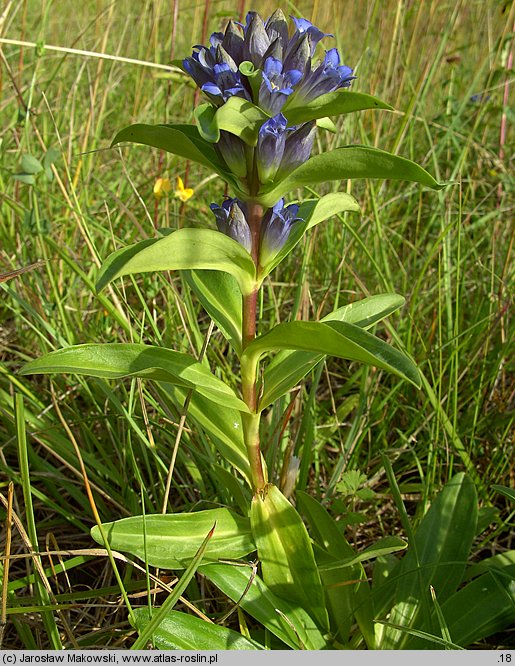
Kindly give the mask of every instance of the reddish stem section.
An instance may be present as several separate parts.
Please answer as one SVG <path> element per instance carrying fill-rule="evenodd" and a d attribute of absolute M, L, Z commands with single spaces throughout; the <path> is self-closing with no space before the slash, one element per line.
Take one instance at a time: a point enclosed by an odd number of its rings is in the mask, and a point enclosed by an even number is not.
<path fill-rule="evenodd" d="M 243 349 L 255 338 L 256 330 L 256 317 L 258 288 L 250 294 L 244 297 L 243 302 Z M 251 231 L 252 247 L 251 254 L 257 268 L 259 257 L 260 229 L 263 213 L 262 205 L 252 202 L 248 204 L 247 221 Z"/>
<path fill-rule="evenodd" d="M 258 403 L 257 368 L 244 367 L 242 371 L 242 392 L 244 400 L 253 414 L 243 415 L 245 435 L 245 441 L 251 469 L 254 490 L 259 490 L 264 486 L 265 482 L 261 456 L 259 436 L 259 427 L 260 415 L 256 414 Z M 243 297 L 242 312 L 242 345 L 244 350 L 255 338 L 256 332 L 256 320 L 258 289 L 256 288 L 253 292 Z M 251 254 L 257 268 L 258 265 L 261 223 L 263 215 L 263 206 L 251 201 L 247 206 L 247 222 L 251 230 L 252 247 Z"/>

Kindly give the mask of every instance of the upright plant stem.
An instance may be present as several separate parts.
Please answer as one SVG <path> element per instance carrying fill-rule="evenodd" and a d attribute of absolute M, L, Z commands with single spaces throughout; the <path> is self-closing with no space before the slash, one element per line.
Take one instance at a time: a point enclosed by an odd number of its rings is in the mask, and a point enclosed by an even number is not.
<path fill-rule="evenodd" d="M 260 414 L 256 412 L 258 403 L 257 366 L 253 361 L 249 362 L 243 359 L 241 368 L 242 382 L 242 395 L 252 414 L 243 414 L 244 438 L 251 471 L 252 482 L 255 492 L 261 489 L 266 485 L 261 456 L 259 433 Z M 257 286 L 251 293 L 243 297 L 242 311 L 243 315 L 242 330 L 242 345 L 244 350 L 254 339 L 256 334 L 256 323 L 257 299 L 259 290 Z M 254 202 L 249 202 L 247 220 L 251 231 L 252 243 L 252 256 L 257 267 L 258 265 L 260 233 L 260 229 L 263 212 L 262 206 Z"/>

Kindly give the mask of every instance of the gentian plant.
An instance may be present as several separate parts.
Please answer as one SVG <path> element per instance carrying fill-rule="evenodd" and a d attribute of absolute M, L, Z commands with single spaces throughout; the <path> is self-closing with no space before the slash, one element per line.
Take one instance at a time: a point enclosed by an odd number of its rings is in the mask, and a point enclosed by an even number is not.
<path fill-rule="evenodd" d="M 156 271 L 184 271 L 185 280 L 236 353 L 240 382 L 231 386 L 187 353 L 143 344 L 87 344 L 62 349 L 30 363 L 24 373 L 70 372 L 105 378 L 140 377 L 158 382 L 177 405 L 187 401 L 189 418 L 205 430 L 230 475 L 227 485 L 239 488 L 239 512 L 227 507 L 188 513 L 138 516 L 95 527 L 91 533 L 98 542 L 130 553 L 159 568 L 186 570 L 168 599 L 159 610 L 129 608 L 130 618 L 140 633 L 134 647 L 144 647 L 150 638 L 159 647 L 262 648 L 258 639 L 171 609 L 197 569 L 274 636 L 278 648 L 315 649 L 348 645 L 351 626 L 357 622 L 361 630 L 355 645 L 364 644 L 371 648 L 409 646 L 410 636 L 391 628 L 378 635 L 373 619 L 390 610 L 396 590 L 373 596 L 361 562 L 405 548 L 404 540 L 386 537 L 359 554 L 349 545 L 322 505 L 304 493 L 297 493 L 296 505 L 309 522 L 314 544 L 298 511 L 269 475 L 263 456 L 260 424 L 263 412 L 285 395 L 327 355 L 375 366 L 420 386 L 419 372 L 410 358 L 367 330 L 403 305 L 403 297 L 384 293 L 342 306 L 319 321 L 289 321 L 265 330 L 257 320 L 259 293 L 265 279 L 313 227 L 336 214 L 360 211 L 356 200 L 347 193 L 333 193 L 317 198 L 287 203 L 285 197 L 303 186 L 355 178 L 405 179 L 437 190 L 440 186 L 428 172 L 409 160 L 367 146 L 349 145 L 312 156 L 317 128 L 329 126 L 328 118 L 365 109 L 390 109 L 388 105 L 371 96 L 348 89 L 355 78 L 335 47 L 318 56 L 319 43 L 328 36 L 305 19 L 293 18 L 291 27 L 279 9 L 265 22 L 256 12 L 248 12 L 245 25 L 230 21 L 223 33 L 213 33 L 209 46 L 197 45 L 181 65 L 208 99 L 195 110 L 196 124 L 133 125 L 119 131 L 112 144 L 135 142 L 161 149 L 209 168 L 226 183 L 231 196 L 212 204 L 213 228 L 182 228 L 119 250 L 107 258 L 98 275 L 98 290 L 120 277 Z M 394 618 L 397 623 L 421 627 L 420 606 L 408 603 Z M 468 494 L 467 513 L 474 504 L 473 490 L 463 476 L 458 484 L 462 497 Z M 295 484 L 296 460 L 292 458 L 285 474 L 290 490 Z M 461 534 L 461 548 L 470 548 L 471 535 Z M 241 560 L 256 559 L 259 568 Z M 195 636 L 197 643 L 188 643 L 186 636 Z"/>

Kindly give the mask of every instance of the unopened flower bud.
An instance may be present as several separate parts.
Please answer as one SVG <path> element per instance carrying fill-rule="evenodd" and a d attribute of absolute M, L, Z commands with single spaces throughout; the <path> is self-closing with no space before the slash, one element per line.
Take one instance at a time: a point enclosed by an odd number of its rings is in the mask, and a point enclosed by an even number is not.
<path fill-rule="evenodd" d="M 215 216 L 218 230 L 235 240 L 241 245 L 250 253 L 252 244 L 250 229 L 247 223 L 244 211 L 246 206 L 236 199 L 227 198 L 220 206 L 214 203 L 209 206 Z"/>
<path fill-rule="evenodd" d="M 287 45 L 288 41 L 288 27 L 285 15 L 284 14 L 281 9 L 277 9 L 266 22 L 265 29 L 270 39 L 271 43 L 275 42 L 277 40 L 283 52 Z"/>
<path fill-rule="evenodd" d="M 215 145 L 215 149 L 223 159 L 233 174 L 241 178 L 245 177 L 247 174 L 246 149 L 244 142 L 238 137 L 231 133 L 222 130 L 220 133 L 220 139 Z"/>
<path fill-rule="evenodd" d="M 255 12 L 252 11 L 247 13 L 246 21 L 246 25 L 243 49 L 244 59 L 253 63 L 256 68 L 260 68 L 263 57 L 270 45 L 270 39 L 267 34 L 262 18 Z"/>

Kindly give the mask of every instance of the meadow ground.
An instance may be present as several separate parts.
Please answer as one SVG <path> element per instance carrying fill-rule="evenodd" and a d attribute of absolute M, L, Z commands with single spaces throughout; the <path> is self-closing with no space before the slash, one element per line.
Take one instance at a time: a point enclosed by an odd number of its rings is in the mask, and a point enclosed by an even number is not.
<path fill-rule="evenodd" d="M 25 529 L 2 530 L 0 550 L 10 549 L 9 585 L 2 601 L 3 648 L 58 645 L 120 647 L 131 645 L 133 634 L 109 560 L 94 552 L 66 553 L 95 547 L 88 532 L 95 521 L 80 465 L 86 469 L 98 514 L 103 521 L 161 510 L 180 411 L 148 382 L 90 380 L 73 376 L 21 377 L 17 372 L 26 361 L 59 347 L 85 342 L 143 341 L 200 354 L 211 322 L 180 275 L 147 275 L 122 282 L 98 295 L 93 287 L 100 262 L 115 248 L 153 235 L 157 227 L 214 226 L 208 203 L 222 200 L 225 185 L 199 167 L 143 146 L 108 147 L 117 130 L 134 122 L 192 122 L 195 88 L 182 76 L 158 67 L 186 54 L 233 15 L 233 2 L 171 0 L 58 2 L 5 2 L 0 22 L 0 289 L 0 491 L 5 499 L 13 481 L 13 511 Z M 514 200 L 510 170 L 513 116 L 508 104 L 514 5 L 508 2 L 421 0 L 333 2 L 303 1 L 283 5 L 284 12 L 307 17 L 333 36 L 346 64 L 356 69 L 355 90 L 371 93 L 394 106 L 395 112 L 366 111 L 339 119 L 337 134 L 320 133 L 318 149 L 353 143 L 372 145 L 415 160 L 448 186 L 439 193 L 401 182 L 358 181 L 326 184 L 310 195 L 345 189 L 358 199 L 363 214 L 332 218 L 313 233 L 267 281 L 261 305 L 262 326 L 297 318 L 317 318 L 335 307 L 373 293 L 397 292 L 407 303 L 380 331 L 414 358 L 425 377 L 420 391 L 383 372 L 333 359 L 318 366 L 301 385 L 304 402 L 294 399 L 286 427 L 281 427 L 286 401 L 274 407 L 265 421 L 266 456 L 272 476 L 278 478 L 285 453 L 292 444 L 302 461 L 296 487 L 317 496 L 344 525 L 348 539 L 361 549 L 380 536 L 404 533 L 381 462 L 381 452 L 390 458 L 406 507 L 416 523 L 445 482 L 457 471 L 466 471 L 476 483 L 481 509 L 473 556 L 476 561 L 511 548 L 513 505 L 492 486 L 513 486 L 513 379 L 509 365 Z M 184 511 L 235 502 L 225 485 L 227 473 L 205 435 L 186 420 L 173 475 L 169 510 Z M 33 585 L 36 560 L 26 556 L 29 542 L 58 554 L 44 560 L 54 621 L 42 619 Z M 221 377 L 231 378 L 235 362 L 216 328 L 209 338 L 209 363 Z M 224 614 L 227 603 L 201 580 L 191 584 L 185 596 L 206 612 Z M 180 177 L 195 194 L 184 204 L 172 195 L 157 200 L 152 191 L 157 177 Z M 123 583 L 129 593 L 147 597 L 146 578 L 128 566 Z M 238 12 L 254 8 L 266 17 L 275 7 L 268 1 L 240 1 Z M 47 167 L 31 178 L 15 176 L 34 168 L 33 156 Z M 41 260 L 34 269 L 10 280 L 5 274 Z M 356 495 L 354 470 L 364 475 L 357 483 L 376 493 Z M 510 638 L 502 634 L 478 647 L 507 645 Z"/>

